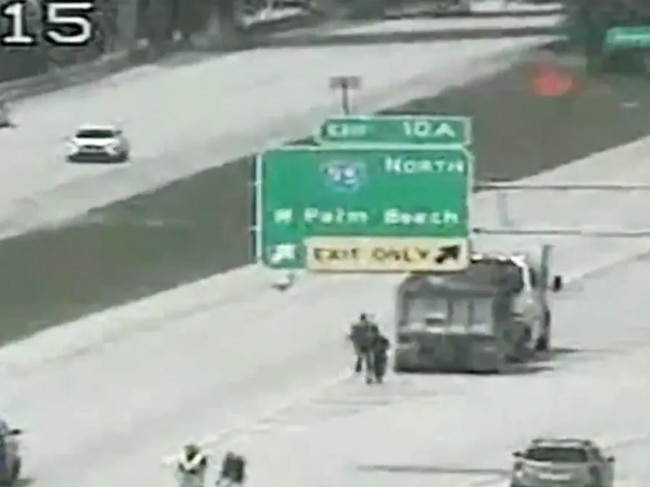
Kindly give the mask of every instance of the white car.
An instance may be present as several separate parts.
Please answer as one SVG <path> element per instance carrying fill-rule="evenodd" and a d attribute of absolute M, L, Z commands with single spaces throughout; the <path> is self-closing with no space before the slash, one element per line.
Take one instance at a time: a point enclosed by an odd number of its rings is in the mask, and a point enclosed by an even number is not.
<path fill-rule="evenodd" d="M 129 144 L 121 129 L 112 125 L 85 125 L 77 129 L 76 133 L 68 139 L 67 156 L 67 162 L 106 162 L 110 163 L 119 162 L 125 162 L 129 160 Z"/>

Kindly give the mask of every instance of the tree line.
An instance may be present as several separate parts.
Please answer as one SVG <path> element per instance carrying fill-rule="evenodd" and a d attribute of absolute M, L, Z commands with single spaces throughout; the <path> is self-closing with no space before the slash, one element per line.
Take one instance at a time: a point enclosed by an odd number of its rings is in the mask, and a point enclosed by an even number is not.
<path fill-rule="evenodd" d="M 0 48 L 0 82 L 43 74 L 51 70 L 95 60 L 105 54 L 131 47 L 144 42 L 149 50 L 161 55 L 173 48 L 179 43 L 201 34 L 206 42 L 228 47 L 242 41 L 241 15 L 246 9 L 259 8 L 269 0 L 89 0 L 94 7 L 87 15 L 93 27 L 93 36 L 81 45 L 59 46 L 52 42 L 40 42 L 27 46 L 5 42 Z M 582 46 L 588 59 L 596 59 L 601 55 L 604 33 L 611 25 L 650 25 L 650 0 L 564 0 L 567 7 L 567 24 L 574 42 Z M 373 15 L 373 10 L 383 10 L 387 4 L 394 5 L 414 0 L 300 0 L 324 14 L 344 8 L 362 15 Z M 60 0 L 0 0 L 0 10 L 18 1 L 25 6 L 19 27 L 28 32 L 37 33 L 43 30 L 44 9 Z M 17 28 L 16 18 L 3 14 L 0 18 L 0 38 L 4 39 Z"/>
<path fill-rule="evenodd" d="M 567 30 L 572 43 L 583 49 L 585 57 L 589 66 L 600 66 L 605 52 L 604 47 L 605 35 L 608 29 L 615 26 L 650 26 L 650 2 L 646 0 L 564 0 L 567 11 Z"/>

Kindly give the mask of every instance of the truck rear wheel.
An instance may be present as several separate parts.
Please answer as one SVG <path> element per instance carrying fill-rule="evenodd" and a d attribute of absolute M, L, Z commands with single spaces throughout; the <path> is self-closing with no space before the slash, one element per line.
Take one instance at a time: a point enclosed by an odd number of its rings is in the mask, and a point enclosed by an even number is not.
<path fill-rule="evenodd" d="M 21 460 L 17 459 L 11 466 L 9 471 L 5 472 L 6 476 L 0 479 L 0 485 L 8 487 L 14 486 L 17 482 L 19 478 L 21 469 Z"/>
<path fill-rule="evenodd" d="M 522 334 L 518 339 L 514 351 L 514 357 L 512 357 L 513 361 L 521 363 L 528 361 L 531 357 L 532 337 L 532 333 L 529 327 L 526 327 Z"/>
<path fill-rule="evenodd" d="M 12 486 L 16 484 L 20 476 L 21 468 L 21 460 L 19 459 L 14 463 L 10 476 L 10 485 L 13 485 Z"/>
<path fill-rule="evenodd" d="M 547 310 L 545 313 L 544 318 L 542 335 L 538 338 L 535 347 L 536 351 L 541 351 L 545 352 L 550 350 L 551 334 L 551 313 Z"/>
<path fill-rule="evenodd" d="M 401 364 L 396 361 L 393 366 L 393 371 L 396 373 L 405 373 L 412 372 L 411 368 L 405 366 Z"/>

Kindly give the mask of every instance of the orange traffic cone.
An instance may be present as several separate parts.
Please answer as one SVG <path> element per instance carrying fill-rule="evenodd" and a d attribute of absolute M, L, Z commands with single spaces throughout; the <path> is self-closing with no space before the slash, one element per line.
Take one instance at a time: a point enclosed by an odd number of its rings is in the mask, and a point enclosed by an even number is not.
<path fill-rule="evenodd" d="M 536 95 L 544 97 L 557 97 L 565 95 L 575 88 L 575 82 L 574 78 L 571 74 L 560 71 L 553 63 L 547 61 L 539 64 L 536 67 L 532 85 L 533 90 Z"/>

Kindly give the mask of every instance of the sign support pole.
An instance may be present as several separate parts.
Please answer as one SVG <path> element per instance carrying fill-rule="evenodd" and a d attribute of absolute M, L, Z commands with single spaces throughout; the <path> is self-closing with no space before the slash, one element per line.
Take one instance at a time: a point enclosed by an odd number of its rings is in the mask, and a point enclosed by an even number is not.
<path fill-rule="evenodd" d="M 348 115 L 350 114 L 349 93 L 348 88 L 347 86 L 341 86 L 341 96 L 342 110 L 343 114 L 347 116 Z"/>
<path fill-rule="evenodd" d="M 340 90 L 341 96 L 341 107 L 344 116 L 348 116 L 351 112 L 350 93 L 351 90 L 357 90 L 361 88 L 361 78 L 358 76 L 335 76 L 330 78 L 329 83 L 330 90 Z"/>

